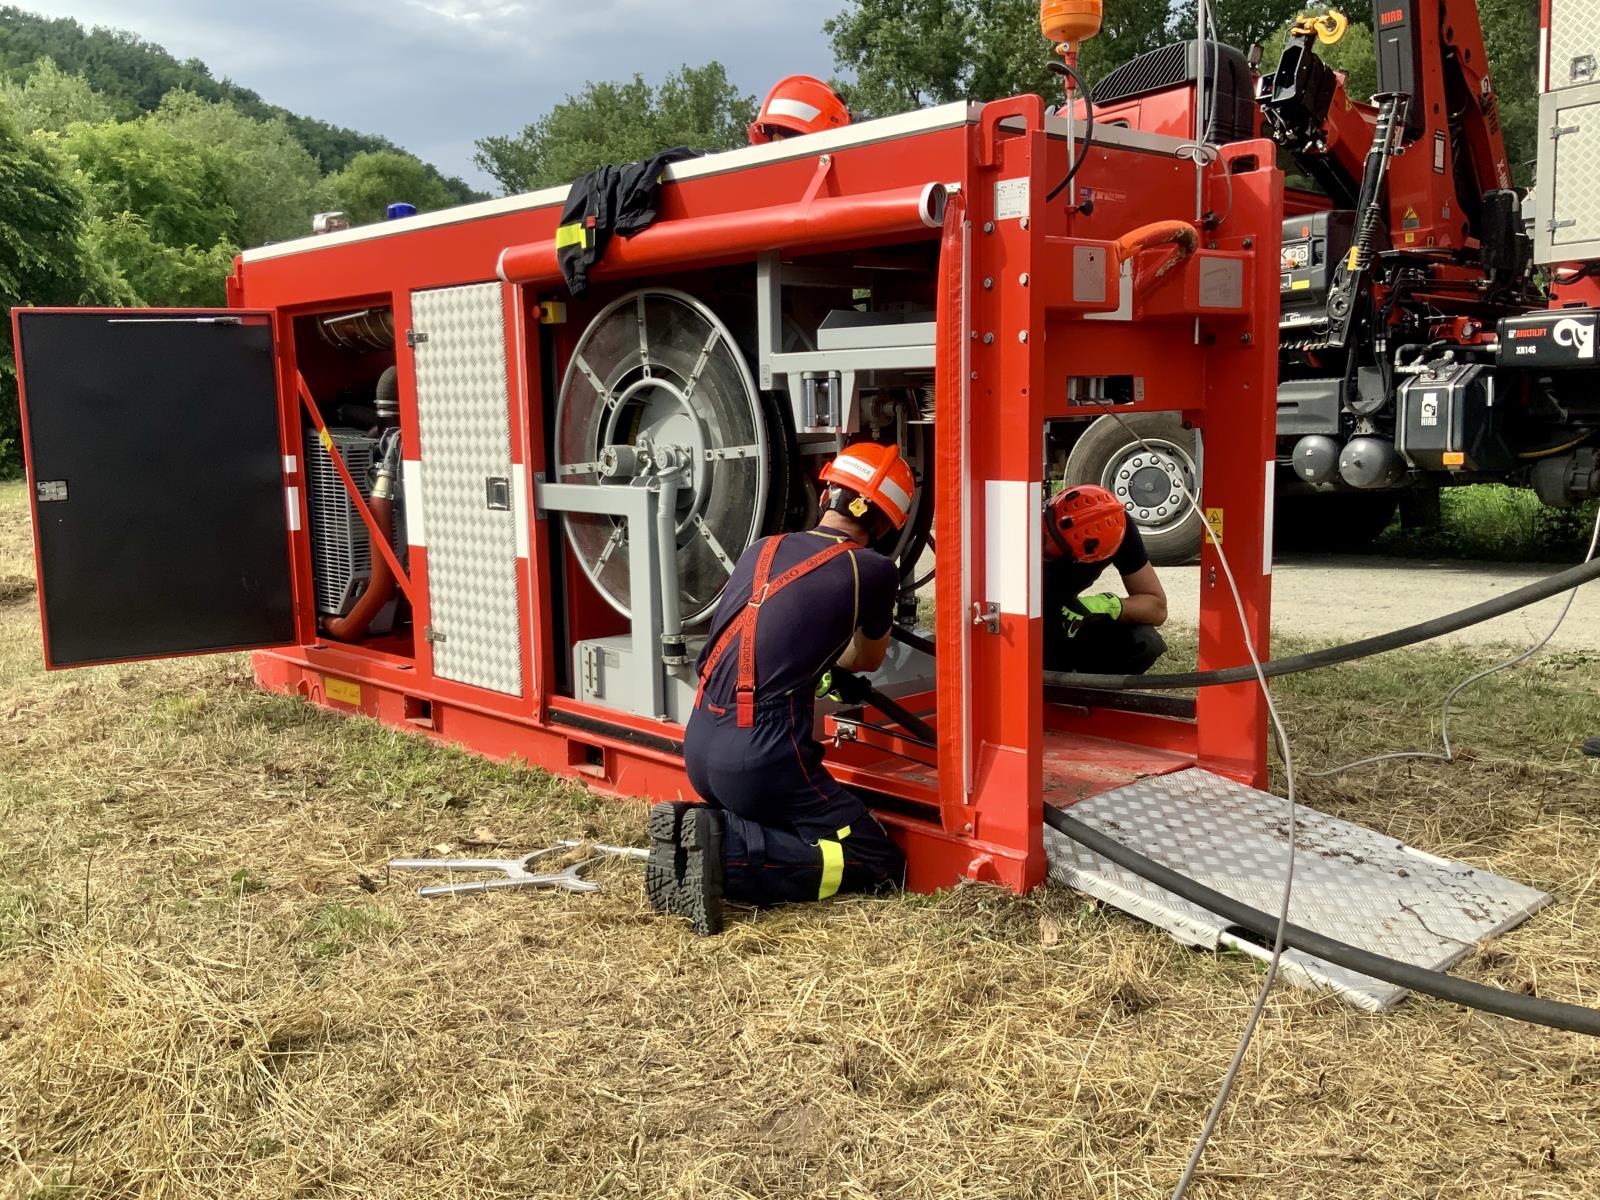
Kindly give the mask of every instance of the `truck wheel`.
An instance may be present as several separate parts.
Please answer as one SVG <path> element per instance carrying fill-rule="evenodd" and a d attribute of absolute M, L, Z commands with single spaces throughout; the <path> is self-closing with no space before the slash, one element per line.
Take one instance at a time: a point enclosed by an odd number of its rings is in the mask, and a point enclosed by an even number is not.
<path fill-rule="evenodd" d="M 1133 413 L 1117 418 L 1104 416 L 1091 423 L 1070 450 L 1065 469 L 1065 482 L 1098 484 L 1113 492 L 1124 504 L 1140 532 L 1152 562 L 1163 565 L 1191 562 L 1201 550 L 1202 520 L 1184 497 L 1184 490 L 1199 499 L 1199 478 L 1194 431 L 1184 429 L 1178 415 L 1163 413 Z"/>

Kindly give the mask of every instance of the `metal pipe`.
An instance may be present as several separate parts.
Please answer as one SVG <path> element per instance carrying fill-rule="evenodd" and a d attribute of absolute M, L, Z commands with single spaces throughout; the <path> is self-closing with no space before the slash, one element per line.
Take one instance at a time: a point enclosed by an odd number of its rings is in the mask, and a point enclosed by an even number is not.
<path fill-rule="evenodd" d="M 656 523 L 657 559 L 662 621 L 661 627 L 660 650 L 663 663 L 670 666 L 679 666 L 687 662 L 681 615 L 680 581 L 677 568 L 677 541 L 676 496 L 680 485 L 678 475 L 674 472 L 660 475 L 657 497 Z"/>
<path fill-rule="evenodd" d="M 590 275 L 619 275 L 657 269 L 676 263 L 738 259 L 778 249 L 791 249 L 833 242 L 936 230 L 942 228 L 947 189 L 942 184 L 931 183 L 856 196 L 826 197 L 757 209 L 661 221 L 633 238 L 612 238 L 603 260 Z M 501 252 L 496 274 L 505 282 L 548 286 L 562 281 L 554 237 L 507 248 Z"/>

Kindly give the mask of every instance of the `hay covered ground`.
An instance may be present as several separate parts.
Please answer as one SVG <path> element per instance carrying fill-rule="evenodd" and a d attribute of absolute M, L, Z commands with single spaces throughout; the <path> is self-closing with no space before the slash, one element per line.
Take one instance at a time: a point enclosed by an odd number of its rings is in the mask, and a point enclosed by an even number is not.
<path fill-rule="evenodd" d="M 1137 922 L 1059 890 L 1018 899 L 987 888 L 742 915 L 725 937 L 704 941 L 647 914 L 634 862 L 607 865 L 602 896 L 518 895 L 426 903 L 382 867 L 390 856 L 499 840 L 508 854 L 574 835 L 641 843 L 642 809 L 255 690 L 243 656 L 43 674 L 21 486 L 0 486 L 0 1197 L 246 1198 L 711 1197 L 1160 1198 L 1175 1181 L 1261 976 L 1249 959 L 1193 953 Z M 1600 1196 L 1600 1043 L 1414 999 L 1382 1018 L 1288 988 L 1276 993 L 1195 1197 L 1225 1198 L 1573 1198 Z M 1600 775 L 1575 747 L 1600 725 L 1600 661 L 1555 653 L 1465 702 L 1457 731 L 1468 761 L 1395 767 L 1305 788 L 1309 803 L 1554 891 L 1559 903 L 1459 968 L 1463 976 L 1563 999 L 1600 1004 Z M 1440 692 L 1481 658 L 1422 652 L 1285 683 L 1280 692 L 1301 755 L 1311 767 L 1429 737 Z"/>

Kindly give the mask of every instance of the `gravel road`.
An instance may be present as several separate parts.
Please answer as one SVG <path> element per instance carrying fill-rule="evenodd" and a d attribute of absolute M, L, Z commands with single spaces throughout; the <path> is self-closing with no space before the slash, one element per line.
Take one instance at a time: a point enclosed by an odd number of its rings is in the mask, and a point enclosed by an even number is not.
<path fill-rule="evenodd" d="M 1275 630 L 1290 635 L 1346 641 L 1404 627 L 1498 596 L 1572 565 L 1504 564 L 1458 561 L 1403 560 L 1369 556 L 1293 557 L 1274 566 L 1273 621 Z M 1440 640 L 1487 645 L 1527 646 L 1549 631 L 1565 601 L 1560 596 Z M 1551 649 L 1600 650 L 1600 580 L 1583 586 Z M 1158 569 L 1168 591 L 1171 619 L 1192 625 L 1198 607 L 1199 567 L 1163 567 Z"/>

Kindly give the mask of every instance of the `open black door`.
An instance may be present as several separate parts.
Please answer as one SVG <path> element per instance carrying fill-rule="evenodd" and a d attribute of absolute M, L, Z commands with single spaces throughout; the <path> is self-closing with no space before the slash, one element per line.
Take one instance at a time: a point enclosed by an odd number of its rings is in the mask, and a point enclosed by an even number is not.
<path fill-rule="evenodd" d="M 111 661 L 285 645 L 296 641 L 289 535 L 271 318 L 259 312 L 17 309 L 14 313 L 25 450 L 33 510 L 47 664 L 53 668 Z"/>

